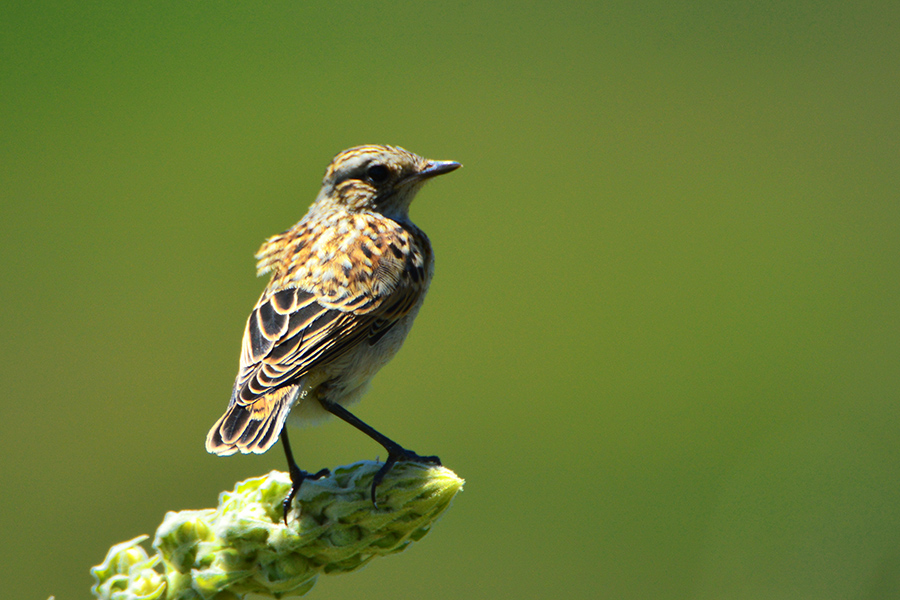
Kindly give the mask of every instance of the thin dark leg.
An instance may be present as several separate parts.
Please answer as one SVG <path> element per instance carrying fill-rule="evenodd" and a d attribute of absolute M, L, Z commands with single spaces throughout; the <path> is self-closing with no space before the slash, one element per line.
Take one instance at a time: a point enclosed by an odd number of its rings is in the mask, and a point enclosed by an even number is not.
<path fill-rule="evenodd" d="M 376 488 L 397 461 L 407 461 L 441 466 L 441 460 L 436 456 L 421 456 L 409 450 L 405 449 L 397 443 L 380 433 L 351 413 L 341 405 L 321 398 L 320 402 L 327 411 L 345 421 L 370 437 L 384 447 L 388 454 L 386 462 L 374 477 L 371 492 L 372 503 L 377 507 L 376 496 Z"/>
<path fill-rule="evenodd" d="M 299 468 L 294 459 L 285 426 L 280 433 L 288 464 L 292 485 L 290 492 L 283 502 L 284 522 L 287 526 L 287 518 L 292 502 L 302 483 L 306 479 L 310 479 L 315 480 L 330 475 L 329 469 L 323 469 L 314 474 L 311 474 Z"/>

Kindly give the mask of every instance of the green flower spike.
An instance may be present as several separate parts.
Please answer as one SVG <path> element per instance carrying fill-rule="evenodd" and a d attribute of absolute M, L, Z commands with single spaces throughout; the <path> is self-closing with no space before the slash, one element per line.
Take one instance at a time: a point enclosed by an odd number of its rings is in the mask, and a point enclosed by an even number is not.
<path fill-rule="evenodd" d="M 281 503 L 292 485 L 287 473 L 274 471 L 265 476 L 239 482 L 233 491 L 221 493 L 217 509 L 168 512 L 152 543 L 158 554 L 150 558 L 139 544 L 148 537 L 142 536 L 112 547 L 103 563 L 91 570 L 96 582 L 91 591 L 101 600 L 235 600 L 251 593 L 272 597 L 303 595 L 313 587 L 320 573 L 333 574 L 354 571 L 373 558 L 401 551 L 424 536 L 465 483 L 448 469 L 412 463 L 398 463 L 378 486 L 378 508 L 373 506 L 369 495 L 372 479 L 382 465 L 371 462 L 362 462 L 335 469 L 328 478 L 303 481 L 286 527 L 283 523 Z M 154 569 L 162 563 L 164 575 Z"/>

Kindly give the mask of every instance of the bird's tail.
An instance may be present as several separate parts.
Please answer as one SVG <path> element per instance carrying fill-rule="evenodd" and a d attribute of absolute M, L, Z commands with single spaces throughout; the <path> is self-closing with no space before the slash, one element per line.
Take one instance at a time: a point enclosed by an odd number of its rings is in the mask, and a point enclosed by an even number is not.
<path fill-rule="evenodd" d="M 296 386 L 288 386 L 261 397 L 248 404 L 233 401 L 225 413 L 209 431 L 206 442 L 206 450 L 215 455 L 225 456 L 240 452 L 244 454 L 250 453 L 263 454 L 277 441 L 297 391 Z"/>

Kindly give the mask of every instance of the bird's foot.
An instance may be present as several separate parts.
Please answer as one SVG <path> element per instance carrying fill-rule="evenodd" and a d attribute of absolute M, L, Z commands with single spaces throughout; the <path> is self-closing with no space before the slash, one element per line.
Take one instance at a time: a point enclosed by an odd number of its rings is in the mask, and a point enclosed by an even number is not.
<path fill-rule="evenodd" d="M 371 491 L 371 497 L 373 505 L 378 508 L 376 497 L 376 493 L 377 487 L 386 475 L 397 462 L 413 462 L 427 465 L 438 466 L 443 466 L 438 456 L 421 456 L 412 451 L 397 447 L 397 449 L 390 449 L 387 459 L 384 464 L 374 476 Z"/>
<path fill-rule="evenodd" d="M 297 468 L 291 468 L 290 473 L 292 485 L 289 493 L 283 502 L 284 524 L 287 526 L 288 515 L 293 501 L 303 481 L 308 479 L 312 480 L 316 480 L 330 475 L 330 470 L 325 468 L 313 474 Z"/>

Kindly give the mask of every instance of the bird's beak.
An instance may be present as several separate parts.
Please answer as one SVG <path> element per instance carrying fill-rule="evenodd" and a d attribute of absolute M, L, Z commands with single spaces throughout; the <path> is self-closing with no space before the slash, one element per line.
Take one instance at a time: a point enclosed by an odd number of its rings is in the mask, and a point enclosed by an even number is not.
<path fill-rule="evenodd" d="M 423 180 L 431 178 L 435 176 L 451 172 L 461 167 L 461 163 L 453 161 L 443 161 L 429 160 L 426 165 L 427 166 L 414 177 L 418 180 Z"/>

